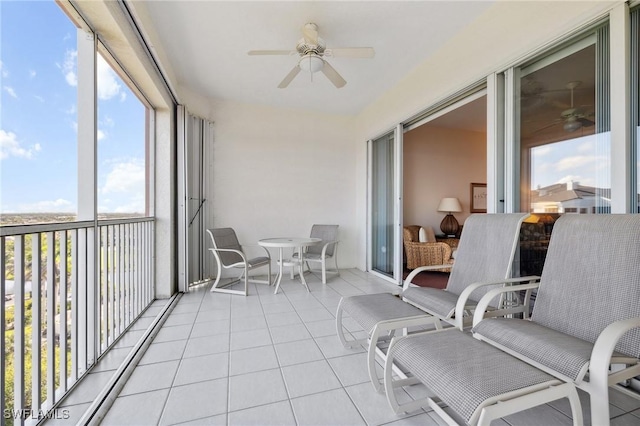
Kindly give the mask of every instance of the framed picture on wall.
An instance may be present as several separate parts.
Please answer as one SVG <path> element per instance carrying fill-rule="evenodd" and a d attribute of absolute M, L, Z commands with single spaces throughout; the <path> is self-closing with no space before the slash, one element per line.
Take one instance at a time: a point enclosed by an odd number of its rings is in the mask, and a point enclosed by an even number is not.
<path fill-rule="evenodd" d="M 471 213 L 487 213 L 487 204 L 486 183 L 471 183 L 471 190 L 470 199 Z"/>

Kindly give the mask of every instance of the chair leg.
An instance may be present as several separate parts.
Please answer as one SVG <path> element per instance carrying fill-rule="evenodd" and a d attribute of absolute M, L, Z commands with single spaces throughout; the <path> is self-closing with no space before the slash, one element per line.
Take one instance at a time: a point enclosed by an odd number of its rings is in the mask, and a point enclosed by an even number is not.
<path fill-rule="evenodd" d="M 366 339 L 347 341 L 346 337 L 344 333 L 344 328 L 342 324 L 343 314 L 343 310 L 342 305 L 344 298 L 341 298 L 337 309 L 336 316 L 336 329 L 338 337 L 340 341 L 345 348 L 352 348 L 357 347 L 360 343 L 364 343 Z"/>
<path fill-rule="evenodd" d="M 326 262 L 325 258 L 323 258 L 321 263 L 322 271 L 322 283 L 325 284 L 326 284 Z"/>
<path fill-rule="evenodd" d="M 608 388 L 601 392 L 597 392 L 602 389 L 591 389 L 590 395 L 591 425 L 609 425 L 610 420 Z"/>
<path fill-rule="evenodd" d="M 245 263 L 244 274 L 244 295 L 247 296 L 248 296 L 248 269 Z"/>

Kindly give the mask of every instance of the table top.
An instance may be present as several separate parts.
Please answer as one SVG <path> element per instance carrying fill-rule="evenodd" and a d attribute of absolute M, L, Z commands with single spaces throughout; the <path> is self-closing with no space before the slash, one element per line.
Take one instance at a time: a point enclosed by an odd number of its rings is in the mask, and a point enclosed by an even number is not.
<path fill-rule="evenodd" d="M 277 238 L 272 238 L 262 239 L 258 241 L 258 245 L 265 247 L 302 247 L 314 245 L 319 243 L 322 241 L 320 238 L 300 237 L 281 237 Z"/>

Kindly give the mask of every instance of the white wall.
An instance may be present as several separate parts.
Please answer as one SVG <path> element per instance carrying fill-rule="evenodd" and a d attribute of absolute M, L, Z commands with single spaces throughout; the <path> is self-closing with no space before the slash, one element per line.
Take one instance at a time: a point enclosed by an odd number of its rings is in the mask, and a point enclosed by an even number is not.
<path fill-rule="evenodd" d="M 456 197 L 461 201 L 463 212 L 453 214 L 461 225 L 470 214 L 470 183 L 486 183 L 486 133 L 424 125 L 404 134 L 403 175 L 403 221 L 405 225 L 431 226 L 436 233 L 440 233 L 440 224 L 445 214 L 437 211 L 440 200 L 445 197 Z"/>
<path fill-rule="evenodd" d="M 354 201 L 356 197 L 355 174 L 356 148 L 353 143 L 353 118 L 225 101 L 211 101 L 210 119 L 214 120 L 213 177 L 207 196 L 208 201 L 209 227 L 234 227 L 242 244 L 254 244 L 261 238 L 288 236 L 308 236 L 313 224 L 336 224 L 340 225 L 339 267 L 347 268 L 356 266 L 357 227 Z"/>

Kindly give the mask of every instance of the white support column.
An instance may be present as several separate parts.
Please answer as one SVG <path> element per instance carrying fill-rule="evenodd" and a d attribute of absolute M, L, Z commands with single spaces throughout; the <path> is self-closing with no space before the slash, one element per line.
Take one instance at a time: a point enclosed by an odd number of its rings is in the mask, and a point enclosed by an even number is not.
<path fill-rule="evenodd" d="M 97 202 L 96 177 L 96 89 L 96 59 L 97 49 L 94 35 L 79 28 L 77 34 L 77 88 L 78 98 L 77 102 L 78 122 L 78 216 L 78 221 L 94 220 Z"/>
<path fill-rule="evenodd" d="M 78 28 L 77 33 L 77 78 L 78 106 L 78 215 L 77 219 L 82 221 L 89 220 L 97 222 L 97 93 L 96 65 L 97 61 L 97 41 L 93 33 Z M 86 299 L 86 342 L 85 363 L 80 368 L 87 368 L 93 365 L 96 360 L 97 334 L 95 329 L 97 322 L 98 303 L 96 287 L 99 283 L 99 252 L 96 243 L 96 229 L 87 229 L 86 262 L 86 279 L 83 290 Z"/>
<path fill-rule="evenodd" d="M 486 175 L 487 189 L 487 213 L 504 213 L 504 194 L 505 190 L 504 181 L 505 159 L 504 154 L 504 78 L 496 73 L 487 76 L 487 171 Z"/>
<path fill-rule="evenodd" d="M 611 122 L 611 213 L 626 213 L 636 210 L 631 210 L 632 201 L 631 196 L 631 168 L 635 163 L 635 159 L 631 159 L 630 122 L 630 22 L 629 8 L 627 3 L 622 3 L 610 11 L 610 58 Z"/>
<path fill-rule="evenodd" d="M 520 178 L 521 174 L 520 165 L 520 146 L 518 126 L 516 118 L 519 113 L 515 110 L 520 106 L 515 103 L 515 94 L 518 83 L 519 84 L 517 72 L 513 68 L 505 71 L 504 98 L 504 163 L 505 167 L 504 176 L 504 213 L 511 213 L 520 211 Z"/>

